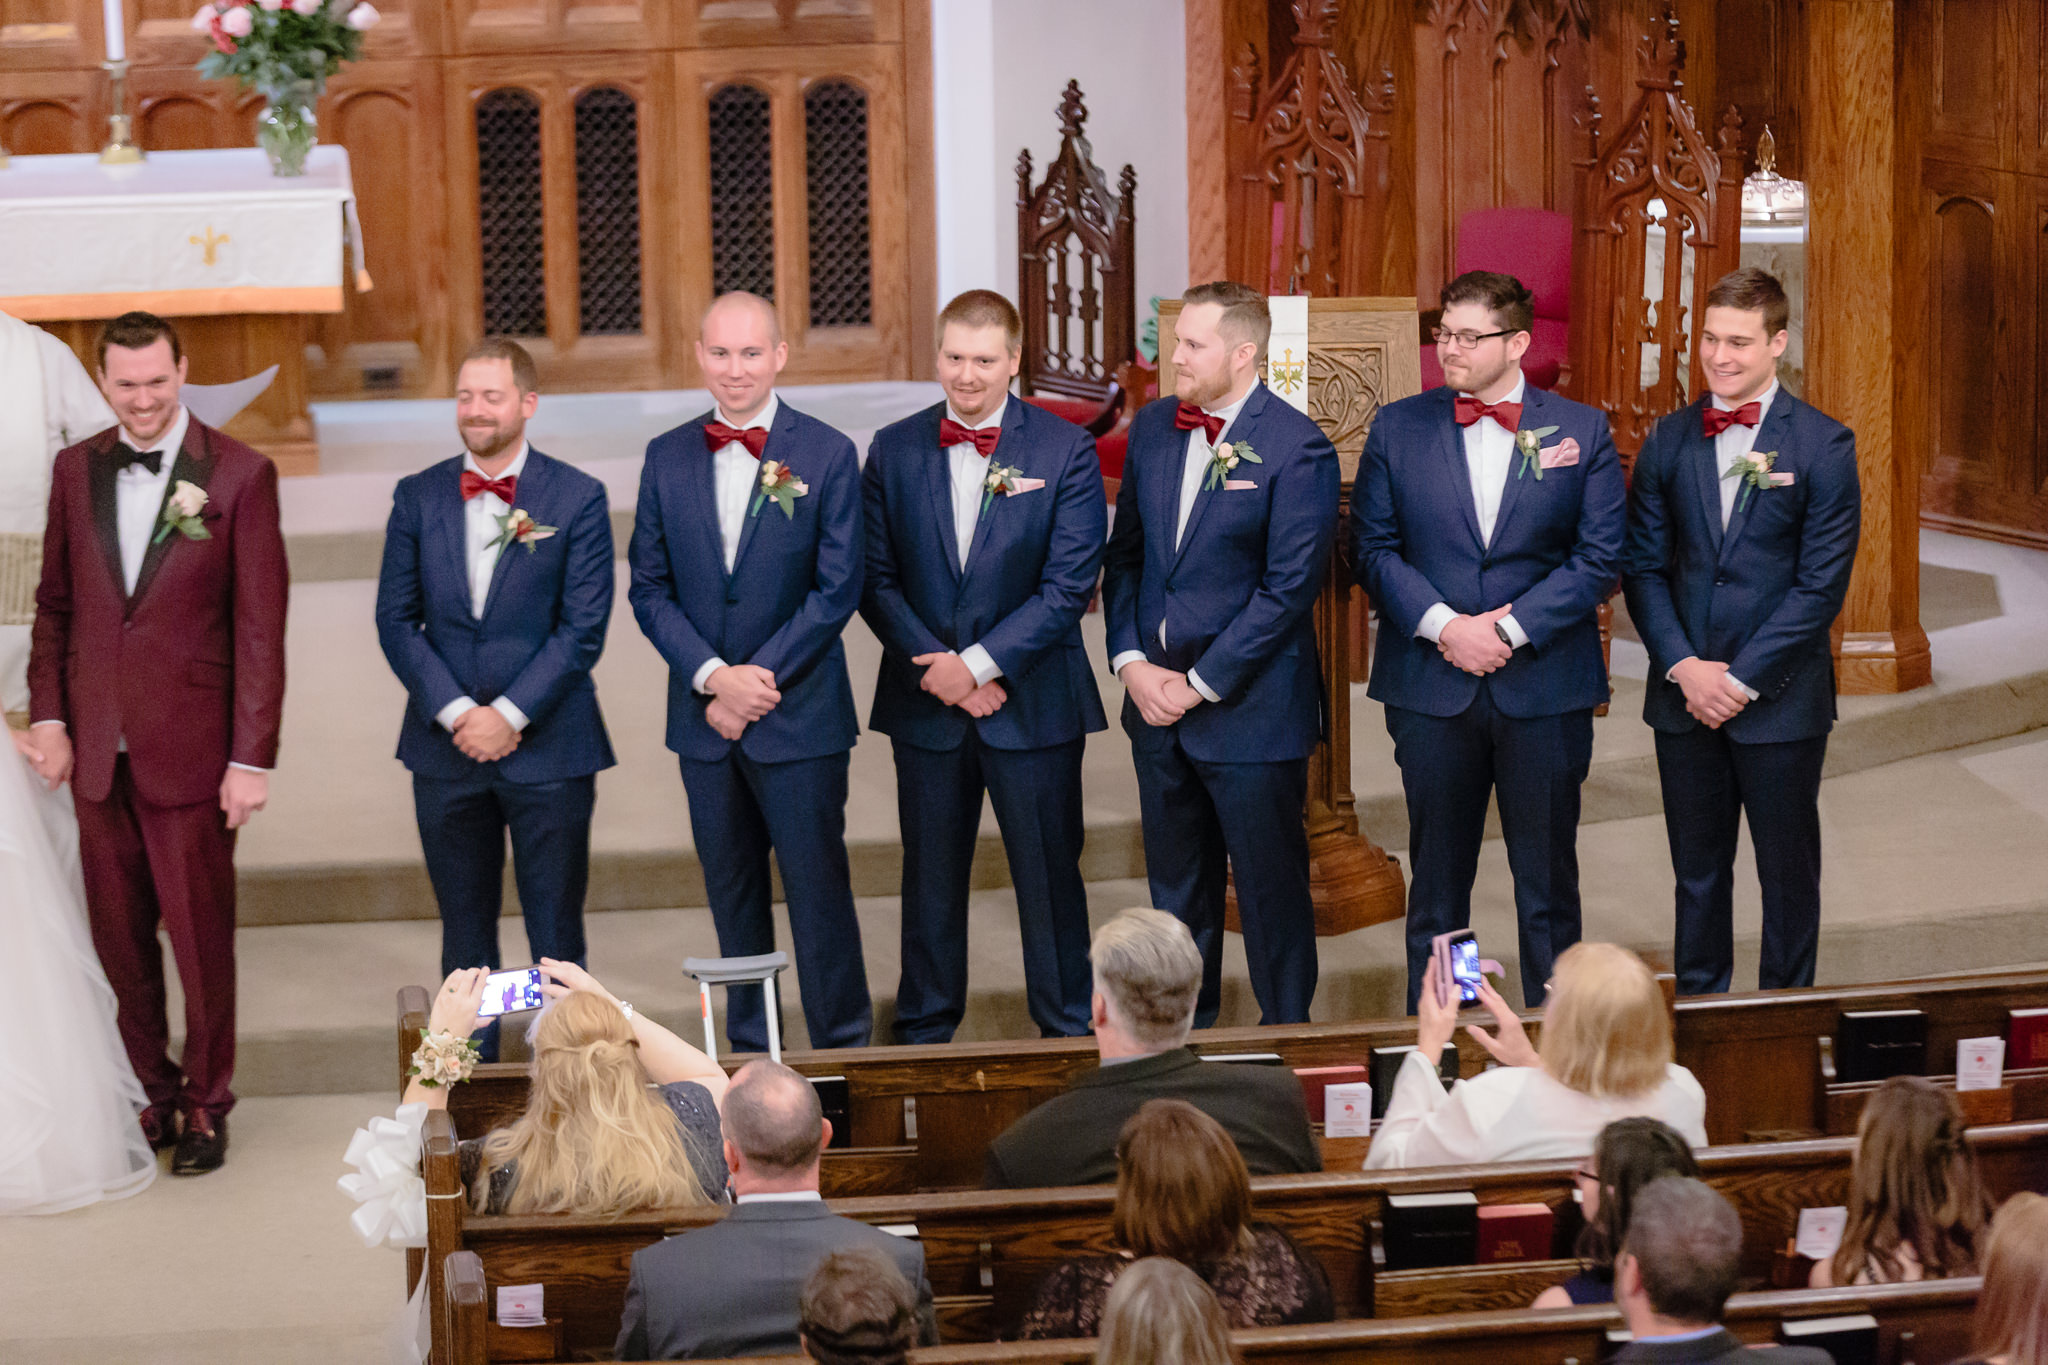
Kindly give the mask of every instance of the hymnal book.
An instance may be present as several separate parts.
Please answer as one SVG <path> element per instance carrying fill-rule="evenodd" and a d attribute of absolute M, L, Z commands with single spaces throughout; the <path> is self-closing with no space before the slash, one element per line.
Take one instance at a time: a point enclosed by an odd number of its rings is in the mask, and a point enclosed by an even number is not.
<path fill-rule="evenodd" d="M 2048 1067 L 2048 1008 L 2010 1009 L 2005 1066 L 2013 1068 Z"/>
<path fill-rule="evenodd" d="M 1549 1256 L 1552 1244 L 1553 1213 L 1547 1205 L 1539 1203 L 1482 1206 L 1478 1211 L 1476 1262 L 1485 1263 L 1543 1259 Z"/>
<path fill-rule="evenodd" d="M 1413 1045 L 1375 1047 L 1372 1054 L 1370 1079 L 1373 1089 L 1373 1119 L 1383 1118 L 1401 1066 L 1407 1054 L 1416 1050 Z M 1458 1053 L 1454 1043 L 1446 1045 L 1438 1066 L 1439 1076 L 1447 1088 L 1458 1079 Z"/>
<path fill-rule="evenodd" d="M 810 1078 L 819 1098 L 823 1116 L 833 1126 L 829 1146 L 833 1148 L 852 1147 L 852 1127 L 850 1119 L 850 1090 L 847 1078 L 843 1075 Z"/>
<path fill-rule="evenodd" d="M 1367 1082 L 1369 1078 L 1367 1067 L 1357 1064 L 1294 1069 L 1301 1082 L 1310 1120 L 1316 1122 L 1326 1122 L 1325 1087 L 1333 1083 L 1345 1084 Z"/>
<path fill-rule="evenodd" d="M 1911 1009 L 1873 1011 L 1844 1011 L 1839 1015 L 1834 1050 L 1837 1078 L 1841 1082 L 1873 1082 L 1899 1075 L 1926 1074 L 1927 1018 L 1921 1010 Z"/>
<path fill-rule="evenodd" d="M 1387 1196 L 1383 1211 L 1383 1240 L 1388 1270 L 1471 1264 L 1476 1251 L 1478 1228 L 1478 1198 L 1471 1190 Z"/>
<path fill-rule="evenodd" d="M 1879 1325 L 1874 1316 L 1865 1313 L 1822 1318 L 1784 1320 L 1779 1327 L 1776 1338 L 1779 1344 L 1817 1347 L 1827 1351 L 1837 1365 L 1878 1365 Z"/>

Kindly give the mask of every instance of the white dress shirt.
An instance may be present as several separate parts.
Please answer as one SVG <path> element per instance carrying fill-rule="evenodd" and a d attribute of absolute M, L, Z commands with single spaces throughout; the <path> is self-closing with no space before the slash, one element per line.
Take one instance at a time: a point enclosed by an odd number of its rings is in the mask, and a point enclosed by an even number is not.
<path fill-rule="evenodd" d="M 760 462 L 740 441 L 734 440 L 719 448 L 713 455 L 715 499 L 725 568 L 729 575 L 736 566 L 737 553 L 751 499 L 758 489 Z M 772 392 L 767 402 L 753 418 L 743 423 L 733 422 L 721 408 L 717 409 L 717 421 L 737 430 L 771 429 L 779 407 L 779 396 Z M 719 669 L 728 665 L 716 655 L 700 666 L 692 680 L 693 691 L 708 695 L 707 681 Z"/>
<path fill-rule="evenodd" d="M 1215 446 L 1208 438 L 1206 429 L 1198 427 L 1187 432 L 1174 544 L 1177 551 L 1184 536 L 1197 497 L 1208 477 Z M 1219 437 L 1231 436 L 1231 427 L 1257 385 L 1256 381 L 1243 394 L 1223 407 L 1202 409 L 1207 415 L 1223 418 Z M 1203 682 L 1192 667 L 1187 674 L 1188 684 L 1209 702 L 1220 702 L 1222 698 Z M 1131 650 L 1118 655 L 1112 662 L 1112 672 L 1119 674 L 1126 664 L 1144 658 L 1143 651 Z M 1167 647 L 1166 621 L 1163 616 L 1157 636 L 1163 650 Z"/>
<path fill-rule="evenodd" d="M 1463 449 L 1483 547 L 1490 545 L 1515 455 L 1515 435 L 1491 417 L 1484 417 L 1461 429 Z M 1414 634 L 1436 644 L 1444 627 L 1459 614 L 1446 603 L 1438 602 L 1426 611 Z M 1528 637 L 1511 613 L 1501 619 L 1500 626 L 1507 633 L 1512 649 L 1528 644 Z M 1522 404 L 1526 390 L 1526 379 L 1518 372 L 1514 387 L 1499 402 Z"/>
<path fill-rule="evenodd" d="M 994 455 L 983 456 L 973 442 L 960 442 L 946 448 L 949 463 L 954 530 L 959 565 L 964 573 L 981 512 L 986 480 Z M 1000 677 L 1002 671 L 982 645 L 975 642 L 956 655 L 968 666 L 978 686 Z M 949 403 L 946 416 L 973 430 L 999 428 L 1007 410 L 1007 394 L 990 415 L 972 424 L 964 423 Z"/>
<path fill-rule="evenodd" d="M 464 500 L 465 556 L 473 617 L 481 621 L 498 561 L 506 548 L 501 542 L 503 530 L 500 520 L 514 509 L 494 492 L 486 491 Z M 458 718 L 479 704 L 465 693 L 440 710 L 436 720 L 452 733 Z M 516 731 L 523 731 L 530 719 L 514 704 L 502 696 L 490 703 Z M 496 477 L 517 479 L 523 472 L 530 448 L 523 439 L 511 463 Z M 465 454 L 463 470 L 491 479 L 478 465 L 473 455 Z"/>
<path fill-rule="evenodd" d="M 1759 404 L 1758 421 L 1753 427 L 1731 422 L 1714 439 L 1722 528 L 1726 532 L 1744 480 L 1727 477 L 1736 461 L 1752 455 L 1757 435 L 1780 388 L 1775 376 L 1755 401 Z M 1751 701 L 1759 700 L 1761 693 L 1729 673 L 1726 680 L 1740 690 Z M 1718 395 L 1710 395 L 1710 405 L 1717 410 L 1730 411 L 1742 405 L 1728 403 Z M 1667 681 L 1674 681 L 1675 663 L 1666 673 Z"/>
<path fill-rule="evenodd" d="M 822 1202 L 822 1194 L 817 1190 L 760 1192 L 738 1195 L 734 1201 L 736 1205 L 755 1203 L 767 1203 Z"/>

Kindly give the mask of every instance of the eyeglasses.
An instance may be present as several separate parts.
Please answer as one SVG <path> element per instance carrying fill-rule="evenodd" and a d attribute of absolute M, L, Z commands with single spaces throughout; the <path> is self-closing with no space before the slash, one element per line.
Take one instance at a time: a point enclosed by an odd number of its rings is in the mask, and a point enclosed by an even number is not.
<path fill-rule="evenodd" d="M 1590 1183 L 1598 1183 L 1599 1177 L 1597 1172 L 1584 1167 L 1578 1167 L 1572 1173 L 1574 1179 Z"/>
<path fill-rule="evenodd" d="M 1432 337 L 1437 344 L 1445 346 L 1454 346 L 1458 349 L 1471 350 L 1484 340 L 1512 335 L 1515 329 L 1506 329 L 1483 333 L 1467 331 L 1451 331 L 1440 327 L 1432 328 Z"/>

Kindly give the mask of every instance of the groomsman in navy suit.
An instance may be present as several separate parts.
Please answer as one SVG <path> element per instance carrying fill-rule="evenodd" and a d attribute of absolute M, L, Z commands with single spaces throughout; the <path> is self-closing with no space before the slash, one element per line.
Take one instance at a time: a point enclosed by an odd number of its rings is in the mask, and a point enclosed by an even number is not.
<path fill-rule="evenodd" d="M 1188 289 L 1175 326 L 1176 397 L 1149 404 L 1135 417 L 1105 562 L 1104 603 L 1111 667 L 1128 690 L 1122 714 L 1138 777 L 1147 872 L 1155 905 L 1187 922 L 1205 961 L 1194 1024 L 1207 1027 L 1218 1017 L 1226 874 L 1233 875 L 1252 988 L 1266 1024 L 1306 1021 L 1319 974 L 1303 812 L 1308 760 L 1322 738 L 1325 700 L 1311 612 L 1328 566 L 1338 510 L 1340 475 L 1334 446 L 1311 419 L 1269 391 L 1257 376 L 1272 324 L 1264 295 L 1242 284 L 1219 282 Z"/>
<path fill-rule="evenodd" d="M 749 956 L 775 951 L 769 860 L 771 849 L 782 874 L 805 1018 L 812 1048 L 859 1046 L 870 1038 L 872 1011 L 844 840 L 850 751 L 859 733 L 840 635 L 861 599 L 863 535 L 857 454 L 849 438 L 781 401 L 772 387 L 789 354 L 771 303 L 737 291 L 718 298 L 704 315 L 695 352 L 717 408 L 654 439 L 647 449 L 630 549 L 630 599 L 641 628 L 670 667 L 667 743 L 678 757 L 722 955 Z M 736 1050 L 766 1051 L 766 1018 L 761 991 L 746 986 L 728 992 L 728 1036 Z"/>
<path fill-rule="evenodd" d="M 1651 657 L 1644 718 L 1653 727 L 1675 880 L 1675 965 L 1681 994 L 1726 992 L 1732 979 L 1732 881 L 1740 818 L 1747 814 L 1762 894 L 1761 988 L 1801 987 L 1813 984 L 1820 916 L 1821 837 L 1818 798 L 1827 738 L 1836 714 L 1830 630 L 1846 596 L 1860 533 L 1860 488 L 1853 432 L 1780 388 L 1775 366 L 1787 343 L 1788 300 L 1777 279 L 1748 267 L 1715 282 L 1704 311 L 1700 352 L 1709 394 L 1659 421 L 1641 449 L 1633 473 L 1624 583 L 1630 615 Z"/>
<path fill-rule="evenodd" d="M 946 400 L 877 432 L 863 473 L 868 568 L 861 612 L 884 645 L 870 725 L 893 740 L 905 861 L 902 884 L 902 967 L 893 1033 L 900 1043 L 944 1043 L 952 1038 L 966 1007 L 968 886 L 985 790 L 993 803 L 1016 890 L 1029 1010 L 1044 1037 L 1087 1034 L 1092 990 L 1086 893 L 1079 867 L 1084 835 L 1081 772 L 1085 734 L 1107 728 L 1079 625 L 1095 587 L 1108 525 L 1103 485 L 1093 439 L 1081 428 L 1007 394 L 1021 357 L 1021 320 L 1008 299 L 977 289 L 954 299 L 941 313 L 937 369 Z"/>
<path fill-rule="evenodd" d="M 466 453 L 399 481 L 388 526 L 375 613 L 383 652 L 409 694 L 397 755 L 411 771 L 423 852 L 443 923 L 442 971 L 501 964 L 498 935 L 505 840 L 509 828 L 517 887 L 532 956 L 582 962 L 587 958 L 583 923 L 595 774 L 615 763 L 590 673 L 603 650 L 614 594 L 614 553 L 604 485 L 595 479 L 530 447 L 523 432 L 538 403 L 536 370 L 528 352 L 511 340 L 489 339 L 472 348 L 457 373 L 456 414 Z M 495 1056 L 495 1030 L 481 1040 Z"/>
<path fill-rule="evenodd" d="M 1541 1004 L 1555 957 L 1580 938 L 1581 914 L 1576 843 L 1581 787 L 1590 765 L 1593 711 L 1609 695 L 1595 612 L 1618 576 L 1625 525 L 1625 484 L 1604 413 L 1528 385 L 1518 365 L 1530 342 L 1532 295 L 1513 276 L 1474 270 L 1444 286 L 1435 338 L 1447 386 L 1389 404 L 1374 418 L 1356 483 L 1350 541 L 1353 563 L 1380 616 L 1367 695 L 1382 702 L 1407 798 L 1412 875 L 1407 913 L 1408 1009 L 1415 1010 L 1435 935 L 1467 927 L 1489 800 L 1496 793 L 1518 911 L 1520 968 L 1526 1005 Z"/>

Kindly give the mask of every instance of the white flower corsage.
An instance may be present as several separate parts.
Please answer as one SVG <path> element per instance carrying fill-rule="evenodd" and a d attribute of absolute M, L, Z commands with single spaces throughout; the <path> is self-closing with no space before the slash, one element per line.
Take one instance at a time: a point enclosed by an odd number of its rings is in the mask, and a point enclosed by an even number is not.
<path fill-rule="evenodd" d="M 449 1031 L 432 1032 L 422 1028 L 420 1043 L 412 1056 L 410 1074 L 427 1087 L 439 1087 L 467 1081 L 479 1060 L 479 1045 L 474 1039 L 460 1037 Z"/>
<path fill-rule="evenodd" d="M 166 499 L 159 529 L 152 543 L 162 543 L 174 530 L 189 540 L 207 540 L 212 538 L 202 521 L 202 514 L 210 499 L 205 489 L 188 481 L 178 480 Z"/>
<path fill-rule="evenodd" d="M 1236 469 L 1241 461 L 1262 464 L 1262 458 L 1255 453 L 1247 441 L 1240 440 L 1236 442 L 1225 442 L 1213 448 L 1207 480 L 1204 485 L 1205 490 L 1214 489 L 1226 482 L 1230 472 Z"/>
<path fill-rule="evenodd" d="M 766 502 L 772 499 L 783 512 L 786 518 L 793 519 L 795 499 L 808 494 L 808 486 L 784 463 L 773 460 L 765 460 L 761 463 L 757 493 L 749 512 L 749 516 L 757 516 Z"/>

